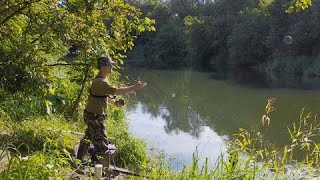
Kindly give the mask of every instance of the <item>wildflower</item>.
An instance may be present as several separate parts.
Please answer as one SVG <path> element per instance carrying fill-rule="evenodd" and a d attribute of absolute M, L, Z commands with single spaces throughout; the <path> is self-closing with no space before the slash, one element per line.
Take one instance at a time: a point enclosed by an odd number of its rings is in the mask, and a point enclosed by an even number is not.
<path fill-rule="evenodd" d="M 46 167 L 50 169 L 51 169 L 55 166 L 51 164 L 47 164 Z"/>

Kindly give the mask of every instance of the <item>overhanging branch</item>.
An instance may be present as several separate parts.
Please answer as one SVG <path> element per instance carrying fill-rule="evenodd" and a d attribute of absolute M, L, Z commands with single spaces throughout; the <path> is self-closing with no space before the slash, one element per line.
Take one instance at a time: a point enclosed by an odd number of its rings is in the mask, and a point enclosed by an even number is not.
<path fill-rule="evenodd" d="M 57 63 L 53 64 L 47 64 L 46 66 L 52 67 L 57 66 L 87 66 L 90 64 L 84 63 Z"/>

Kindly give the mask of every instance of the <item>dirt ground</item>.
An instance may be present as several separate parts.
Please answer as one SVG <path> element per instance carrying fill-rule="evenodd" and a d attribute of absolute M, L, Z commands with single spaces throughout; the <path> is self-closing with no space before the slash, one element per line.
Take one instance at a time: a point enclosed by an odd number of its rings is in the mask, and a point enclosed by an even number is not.
<path fill-rule="evenodd" d="M 103 178 L 102 176 L 101 180 L 123 180 L 128 179 L 130 175 L 135 175 L 125 169 L 119 168 L 113 165 L 110 165 L 110 167 L 108 173 L 103 174 Z M 82 172 L 83 173 L 78 173 L 75 171 L 68 173 L 67 177 L 65 177 L 65 179 L 76 180 L 86 180 L 95 179 L 94 172 L 94 167 L 87 166 Z M 10 155 L 9 156 L 1 150 L 0 151 L 0 171 L 5 168 L 8 164 L 9 163 Z"/>
<path fill-rule="evenodd" d="M 4 153 L 1 149 L 0 151 L 0 171 L 6 167 L 10 158 L 8 157 L 6 153 Z"/>
<path fill-rule="evenodd" d="M 130 172 L 125 169 L 123 169 L 115 167 L 111 167 L 108 173 L 103 175 L 101 179 L 102 180 L 125 180 L 129 178 L 128 172 L 129 174 Z M 72 180 L 86 180 L 95 179 L 94 170 L 93 166 L 84 170 L 84 173 L 79 173 L 81 174 L 74 172 L 70 173 L 70 176 L 65 178 Z"/>

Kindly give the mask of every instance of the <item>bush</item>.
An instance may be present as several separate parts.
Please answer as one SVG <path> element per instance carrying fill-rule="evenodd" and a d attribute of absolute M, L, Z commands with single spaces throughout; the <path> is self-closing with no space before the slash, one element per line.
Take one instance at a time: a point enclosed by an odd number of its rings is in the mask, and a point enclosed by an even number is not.
<path fill-rule="evenodd" d="M 26 118 L 28 118 L 34 116 L 44 115 L 46 114 L 45 107 L 46 107 L 45 102 L 43 98 L 30 95 L 26 95 L 25 93 L 21 93 L 19 92 L 14 94 L 6 93 L 0 89 L 0 97 L 5 97 L 0 99 L 0 112 L 1 110 L 3 116 L 7 116 L 11 119 L 17 121 L 21 121 Z"/>
<path fill-rule="evenodd" d="M 279 147 L 269 142 L 265 138 L 269 128 L 272 128 L 272 121 L 269 117 L 270 113 L 275 110 L 274 104 L 275 98 L 270 98 L 265 108 L 265 112 L 261 120 L 260 132 L 250 132 L 240 128 L 238 133 L 229 141 L 227 153 L 221 155 L 217 162 L 213 166 L 209 167 L 208 160 L 206 160 L 203 166 L 199 168 L 197 154 L 194 155 L 191 165 L 185 166 L 182 171 L 175 172 L 171 171 L 167 163 L 162 161 L 156 163 L 148 166 L 150 168 L 145 168 L 142 174 L 150 178 L 157 179 L 183 180 L 194 179 L 205 179 L 209 180 L 214 179 L 299 179 L 307 179 L 319 176 L 318 172 L 320 159 L 319 144 L 319 127 L 320 123 L 317 119 L 317 115 L 315 115 L 310 112 L 301 111 L 299 121 L 288 125 L 288 131 L 291 143 L 283 147 Z"/>
<path fill-rule="evenodd" d="M 146 145 L 144 141 L 136 138 L 129 133 L 128 123 L 124 120 L 124 111 L 120 109 L 116 108 L 111 108 L 110 106 L 108 113 L 109 113 L 109 117 L 106 123 L 107 132 L 109 140 L 117 146 L 117 151 L 115 159 L 120 166 L 135 168 L 139 168 L 140 165 L 145 162 L 149 160 L 146 151 Z"/>
<path fill-rule="evenodd" d="M 48 144 L 58 149 L 73 149 L 74 145 L 78 138 L 69 132 L 73 130 L 70 123 L 61 118 L 53 116 L 46 117 L 39 117 L 26 120 L 19 122 L 7 122 L 7 127 L 9 124 L 9 132 L 5 135 L 11 138 L 1 139 L 1 144 L 12 144 L 16 146 L 23 144 L 26 145 L 22 147 L 28 147 L 31 152 L 35 151 L 42 150 L 44 144 Z"/>
<path fill-rule="evenodd" d="M 0 179 L 19 179 L 23 180 L 36 179 L 52 179 L 54 176 L 54 179 L 64 179 L 71 170 L 69 164 L 68 152 L 58 151 L 48 148 L 34 153 L 28 154 L 24 157 L 22 157 L 19 151 L 13 147 L 6 147 L 5 152 L 12 151 L 13 153 L 12 157 L 9 159 L 8 164 L 6 168 L 0 172 Z"/>
<path fill-rule="evenodd" d="M 232 32 L 228 37 L 228 49 L 230 58 L 229 63 L 233 66 L 249 66 L 264 63 L 270 54 L 270 49 L 268 49 L 265 43 L 265 38 L 270 28 L 269 21 L 269 17 L 260 13 L 262 12 L 252 10 L 252 12 L 247 12 L 243 15 L 241 15 L 241 21 L 236 24 Z"/>
<path fill-rule="evenodd" d="M 305 74 L 307 76 L 320 76 L 320 54 L 315 58 L 314 59 L 311 65 L 306 69 Z"/>
<path fill-rule="evenodd" d="M 302 76 L 306 71 L 309 66 L 310 68 L 311 62 L 312 64 L 312 59 L 308 57 L 302 57 L 304 56 L 296 58 L 290 57 L 288 57 L 276 59 L 267 63 L 264 69 L 265 69 L 266 73 L 272 72 L 276 72 L 282 74 L 288 74 Z"/>

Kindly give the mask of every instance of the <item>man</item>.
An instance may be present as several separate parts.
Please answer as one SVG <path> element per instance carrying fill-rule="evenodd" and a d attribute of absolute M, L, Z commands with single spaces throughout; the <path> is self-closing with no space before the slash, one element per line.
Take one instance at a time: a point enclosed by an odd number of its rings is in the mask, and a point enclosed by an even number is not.
<path fill-rule="evenodd" d="M 93 158 L 98 157 L 97 161 L 98 160 L 106 161 L 105 160 L 109 142 L 106 135 L 105 129 L 104 122 L 106 115 L 107 102 L 110 102 L 114 104 L 119 107 L 123 105 L 123 102 L 115 100 L 110 98 L 109 95 L 121 95 L 139 90 L 143 88 L 147 84 L 143 81 L 139 81 L 134 85 L 132 86 L 116 88 L 111 86 L 107 80 L 107 76 L 112 72 L 112 68 L 114 63 L 109 56 L 98 58 L 98 67 L 99 71 L 98 76 L 94 79 L 90 88 L 90 95 L 84 111 L 84 120 L 87 126 L 84 136 L 80 143 L 77 155 L 77 159 L 82 160 L 84 156 L 88 150 L 90 143 L 94 145 L 94 151 L 90 153 L 93 157 Z M 103 165 L 104 163 L 100 161 Z"/>

